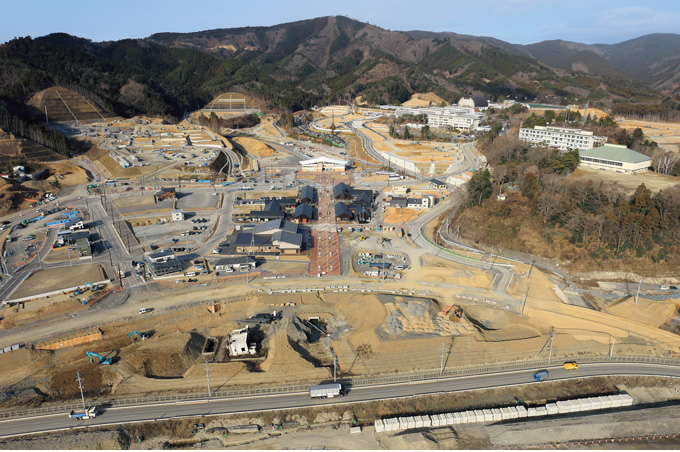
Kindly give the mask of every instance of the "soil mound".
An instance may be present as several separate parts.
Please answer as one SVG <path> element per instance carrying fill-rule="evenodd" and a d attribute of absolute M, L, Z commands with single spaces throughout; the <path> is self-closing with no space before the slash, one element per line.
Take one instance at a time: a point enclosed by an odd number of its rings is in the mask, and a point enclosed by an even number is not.
<path fill-rule="evenodd" d="M 199 358 L 206 341 L 205 337 L 195 332 L 187 333 L 178 332 L 142 342 L 127 356 L 123 358 L 134 368 L 149 378 L 183 378 L 184 374 L 194 365 Z"/>
<path fill-rule="evenodd" d="M 510 314 L 500 310 L 477 305 L 466 307 L 463 315 L 474 325 L 479 329 L 484 330 L 499 330 L 508 327 L 510 324 Z"/>

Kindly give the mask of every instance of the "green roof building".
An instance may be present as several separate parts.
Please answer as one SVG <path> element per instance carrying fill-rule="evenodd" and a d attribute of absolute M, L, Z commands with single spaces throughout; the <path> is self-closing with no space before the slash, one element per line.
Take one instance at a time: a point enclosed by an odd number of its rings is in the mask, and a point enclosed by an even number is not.
<path fill-rule="evenodd" d="M 604 170 L 613 170 L 620 173 L 631 174 L 648 171 L 651 166 L 652 158 L 630 149 L 622 145 L 606 144 L 602 146 L 589 149 L 583 149 L 579 150 L 580 164 L 586 167 L 591 167 Z"/>

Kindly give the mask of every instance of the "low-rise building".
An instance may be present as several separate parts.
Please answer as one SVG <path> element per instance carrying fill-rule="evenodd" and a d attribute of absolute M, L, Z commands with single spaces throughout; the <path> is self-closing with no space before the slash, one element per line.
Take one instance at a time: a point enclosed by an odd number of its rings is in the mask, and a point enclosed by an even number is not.
<path fill-rule="evenodd" d="M 301 189 L 300 196 L 300 202 L 312 205 L 316 203 L 316 191 L 313 187 L 308 185 L 304 185 Z"/>
<path fill-rule="evenodd" d="M 257 264 L 257 260 L 251 256 L 236 256 L 238 257 L 225 258 L 217 260 L 214 264 L 215 271 L 233 272 L 238 271 L 243 271 L 252 270 L 256 268 Z"/>
<path fill-rule="evenodd" d="M 297 224 L 283 220 L 272 220 L 265 223 L 258 224 L 253 228 L 238 234 L 235 241 L 235 245 L 237 253 L 262 253 L 299 254 L 302 249 L 302 243 L 303 235 L 299 231 Z"/>
<path fill-rule="evenodd" d="M 473 96 L 463 97 L 458 101 L 458 107 L 464 107 L 471 108 L 477 111 L 482 111 L 488 109 L 488 103 L 487 99 L 483 96 L 479 95 L 471 95 Z"/>
<path fill-rule="evenodd" d="M 310 204 L 302 203 L 296 207 L 293 216 L 294 220 L 298 223 L 306 223 L 312 220 L 314 215 L 314 209 Z"/>
<path fill-rule="evenodd" d="M 580 165 L 589 167 L 614 171 L 627 174 L 632 174 L 649 171 L 652 164 L 652 159 L 648 156 L 630 149 L 623 145 L 607 144 L 596 148 L 579 150 L 579 155 Z"/>
<path fill-rule="evenodd" d="M 166 199 L 176 199 L 176 190 L 173 186 L 168 188 L 162 188 L 157 192 L 154 195 L 154 199 L 155 203 L 157 203 Z"/>
<path fill-rule="evenodd" d="M 160 251 L 148 254 L 147 256 L 149 260 L 149 269 L 153 272 L 155 276 L 161 276 L 181 272 L 183 267 L 181 262 L 176 257 L 174 252 L 169 249 L 164 249 Z"/>
<path fill-rule="evenodd" d="M 81 238 L 75 241 L 75 245 L 80 259 L 92 259 L 92 254 L 91 245 L 89 239 L 85 238 Z"/>
<path fill-rule="evenodd" d="M 574 149 L 589 149 L 604 144 L 608 138 L 593 135 L 594 132 L 578 129 L 550 126 L 535 126 L 532 128 L 520 128 L 519 139 L 527 143 L 553 147 L 561 150 Z"/>
<path fill-rule="evenodd" d="M 175 209 L 173 210 L 172 211 L 172 221 L 183 221 L 184 219 L 184 213 L 182 209 Z"/>
<path fill-rule="evenodd" d="M 447 184 L 437 179 L 431 179 L 428 184 L 429 187 L 432 188 L 439 190 L 445 190 L 449 187 Z"/>
<path fill-rule="evenodd" d="M 80 230 L 84 229 L 84 224 L 83 219 L 79 217 L 76 217 L 66 222 L 63 227 L 71 231 Z"/>
<path fill-rule="evenodd" d="M 327 157 L 319 157 L 314 159 L 304 160 L 300 162 L 303 171 L 310 172 L 325 172 L 323 171 L 340 172 L 345 171 L 349 163 L 348 161 L 340 160 Z"/>
<path fill-rule="evenodd" d="M 164 249 L 157 252 L 147 254 L 150 262 L 155 263 L 164 263 L 176 259 L 175 253 L 170 249 Z"/>
<path fill-rule="evenodd" d="M 248 327 L 230 331 L 228 342 L 229 352 L 229 357 L 236 357 L 256 354 L 256 344 L 252 343 L 248 345 Z"/>

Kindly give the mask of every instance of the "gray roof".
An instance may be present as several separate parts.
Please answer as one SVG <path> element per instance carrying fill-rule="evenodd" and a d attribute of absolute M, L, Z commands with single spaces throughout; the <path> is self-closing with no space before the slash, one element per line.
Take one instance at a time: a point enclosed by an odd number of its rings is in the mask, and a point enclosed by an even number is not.
<path fill-rule="evenodd" d="M 83 219 L 79 217 L 77 217 L 69 221 L 64 224 L 64 227 L 67 228 L 76 224 L 83 221 Z"/>
<path fill-rule="evenodd" d="M 263 210 L 261 211 L 250 211 L 249 216 L 251 218 L 256 218 L 273 219 L 271 220 L 279 219 L 283 219 L 285 216 L 285 212 L 281 211 L 271 211 Z"/>
<path fill-rule="evenodd" d="M 156 259 L 169 256 L 174 255 L 173 251 L 169 249 L 164 249 L 160 251 L 153 253 L 149 253 L 149 255 L 148 255 L 150 259 Z"/>
<path fill-rule="evenodd" d="M 252 245 L 257 246 L 271 246 L 272 242 L 272 237 L 268 235 L 255 235 L 251 233 L 239 233 L 236 238 L 235 242 L 235 246 L 241 246 L 248 247 Z"/>
<path fill-rule="evenodd" d="M 335 218 L 340 217 L 344 215 L 350 217 L 351 219 L 352 215 L 352 214 L 347 205 L 348 204 L 342 203 L 336 203 L 335 206 Z"/>
<path fill-rule="evenodd" d="M 303 238 L 302 234 L 298 233 L 293 233 L 285 231 L 281 231 L 274 234 L 272 238 L 272 242 L 277 242 L 284 243 L 296 246 L 301 247 Z"/>
<path fill-rule="evenodd" d="M 252 233 L 257 235 L 262 234 L 266 234 L 276 232 L 277 230 L 281 230 L 294 233 L 298 232 L 298 225 L 294 223 L 289 222 L 279 219 L 271 220 L 264 223 L 258 224 L 254 227 Z"/>
<path fill-rule="evenodd" d="M 88 239 L 86 238 L 82 238 L 75 241 L 77 247 L 89 247 L 90 245 L 90 243 Z"/>
<path fill-rule="evenodd" d="M 483 96 L 479 95 L 472 95 L 474 96 L 470 96 L 474 103 L 475 107 L 487 107 L 488 103 L 487 99 Z"/>
<path fill-rule="evenodd" d="M 596 158 L 600 159 L 628 163 L 635 164 L 649 161 L 651 166 L 651 157 L 632 150 L 622 145 L 606 144 L 602 146 L 590 149 L 583 149 L 579 150 L 579 157 L 585 157 Z"/>
<path fill-rule="evenodd" d="M 430 179 L 429 183 L 439 186 L 446 186 L 447 184 L 437 179 Z"/>
<path fill-rule="evenodd" d="M 373 198 L 372 196 L 372 192 L 369 190 L 355 190 L 355 194 L 354 192 L 355 198 L 355 203 L 371 204 Z"/>
<path fill-rule="evenodd" d="M 313 187 L 308 185 L 302 186 L 300 198 L 302 200 L 307 200 L 310 202 L 314 202 L 315 200 L 315 191 Z"/>
<path fill-rule="evenodd" d="M 343 196 L 350 197 L 351 195 L 351 189 L 348 185 L 343 182 L 340 182 L 333 187 L 333 192 L 334 198 L 339 198 L 337 197 Z"/>
<path fill-rule="evenodd" d="M 264 205 L 263 211 L 281 211 L 281 206 L 278 200 L 271 200 Z"/>
<path fill-rule="evenodd" d="M 305 217 L 309 219 L 313 219 L 313 207 L 310 205 L 305 203 L 301 203 L 303 204 L 298 205 L 295 210 L 294 215 L 295 218 Z"/>
<path fill-rule="evenodd" d="M 239 257 L 223 258 L 218 260 L 213 264 L 216 266 L 237 265 L 247 263 L 257 262 L 256 259 L 251 256 L 237 256 Z"/>
<path fill-rule="evenodd" d="M 403 197 L 392 197 L 390 201 L 389 202 L 391 206 L 395 206 L 397 205 L 401 206 L 405 206 L 409 203 L 408 202 L 407 198 Z"/>

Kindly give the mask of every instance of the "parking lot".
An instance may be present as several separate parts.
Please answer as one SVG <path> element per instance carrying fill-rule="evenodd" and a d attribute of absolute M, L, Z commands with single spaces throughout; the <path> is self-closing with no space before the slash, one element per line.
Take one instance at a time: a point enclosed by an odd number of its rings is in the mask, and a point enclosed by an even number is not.
<path fill-rule="evenodd" d="M 403 271 L 409 268 L 410 263 L 408 257 L 396 252 L 359 251 L 353 254 L 352 259 L 353 270 L 363 276 L 393 278 L 399 279 Z"/>
<path fill-rule="evenodd" d="M 193 211 L 199 209 L 201 210 L 215 208 L 217 205 L 219 199 L 219 195 L 214 195 L 215 191 L 205 190 L 200 191 L 186 192 L 183 191 L 177 194 L 177 208 L 182 209 L 185 211 Z"/>
<path fill-rule="evenodd" d="M 157 249 L 170 248 L 179 253 L 187 252 L 199 246 L 206 240 L 215 221 L 217 215 L 214 214 L 210 215 L 200 215 L 188 216 L 185 220 L 177 222 L 168 221 L 164 223 L 156 223 L 152 225 L 144 226 L 138 226 L 134 228 L 135 234 L 146 249 Z"/>

